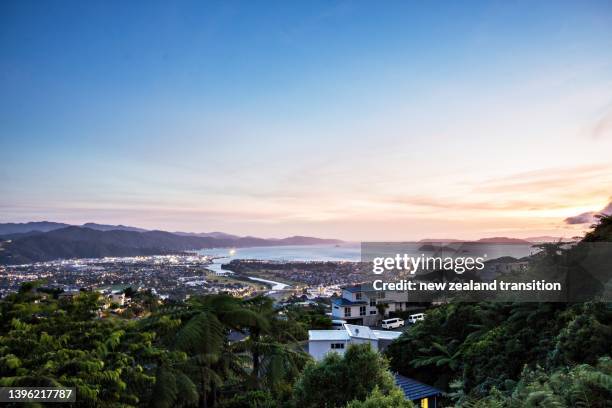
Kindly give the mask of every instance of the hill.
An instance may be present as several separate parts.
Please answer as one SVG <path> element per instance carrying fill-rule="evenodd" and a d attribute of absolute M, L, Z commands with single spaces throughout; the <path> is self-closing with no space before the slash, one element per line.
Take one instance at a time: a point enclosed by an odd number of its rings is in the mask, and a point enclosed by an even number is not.
<path fill-rule="evenodd" d="M 39 222 L 15 223 L 0 223 L 0 235 L 15 234 L 20 234 L 32 232 L 36 231 L 39 232 L 46 232 L 70 226 L 69 224 L 44 221 Z"/>
<path fill-rule="evenodd" d="M 178 231 L 173 234 L 185 236 L 205 237 L 209 237 L 221 239 L 236 239 L 240 238 L 240 236 L 229 234 L 222 232 L 216 232 L 218 231 L 207 233 L 201 233 L 183 232 Z"/>
<path fill-rule="evenodd" d="M 125 230 L 114 230 L 102 231 L 94 229 L 74 226 L 70 226 L 46 232 L 17 234 L 9 241 L 1 242 L 0 247 L 0 264 L 22 264 L 60 259 L 81 258 L 92 258 L 112 256 L 130 256 L 179 253 L 184 251 L 204 248 L 297 245 L 334 244 L 342 241 L 299 236 L 280 239 L 267 239 L 251 237 L 246 237 L 234 239 L 179 235 L 163 231 L 146 231 L 142 232 Z"/>
<path fill-rule="evenodd" d="M 476 241 L 476 242 L 483 243 L 506 244 L 528 244 L 526 245 L 532 244 L 528 241 L 523 239 L 516 238 L 502 237 L 491 237 L 489 238 L 482 238 Z"/>
<path fill-rule="evenodd" d="M 4 237 L 9 236 L 15 237 L 16 234 L 28 234 L 44 232 L 48 232 L 72 226 L 74 226 L 70 224 L 54 222 L 43 221 L 41 222 L 11 223 L 0 223 L 0 236 Z M 118 225 L 99 224 L 97 223 L 89 222 L 79 226 L 86 228 L 102 231 L 119 230 L 142 232 L 148 231 L 144 229 L 130 226 Z"/>
<path fill-rule="evenodd" d="M 121 230 L 125 231 L 144 232 L 148 230 L 140 228 L 135 227 L 120 225 L 112 225 L 92 223 L 90 222 L 82 225 L 82 227 L 102 231 Z"/>

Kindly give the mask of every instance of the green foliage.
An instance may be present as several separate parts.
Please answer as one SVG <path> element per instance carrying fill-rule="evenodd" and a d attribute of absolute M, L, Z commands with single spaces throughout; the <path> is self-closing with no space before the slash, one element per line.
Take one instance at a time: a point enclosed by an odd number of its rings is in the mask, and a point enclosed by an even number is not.
<path fill-rule="evenodd" d="M 143 318 L 107 317 L 100 308 L 102 301 L 98 293 L 83 291 L 72 297 L 40 287 L 40 282 L 31 282 L 0 301 L 0 386 L 64 386 L 77 388 L 77 407 L 245 407 L 260 408 L 283 407 L 412 407 L 394 384 L 386 359 L 367 345 L 350 346 L 343 357 L 333 353 L 316 364 L 301 350 L 309 328 L 329 328 L 330 322 L 321 308 L 287 308 L 281 315 L 267 296 L 243 300 L 224 295 L 196 296 L 185 302 L 161 302 L 153 293 L 129 291 L 138 310 L 130 308 L 128 312 Z M 606 303 L 472 303 L 444 304 L 429 311 L 427 319 L 414 325 L 386 350 L 393 370 L 449 391 L 447 398 L 454 406 L 479 407 L 612 407 L 612 309 Z M 589 253 L 587 242 L 612 241 L 612 217 L 604 216 L 584 241 L 566 251 L 556 244 L 545 246 L 534 267 L 554 269 L 563 261 L 572 279 L 588 279 L 581 264 Z M 228 342 L 229 330 L 243 333 L 247 337 L 235 343 Z M 597 267 L 606 268 L 604 253 L 594 252 Z"/>
<path fill-rule="evenodd" d="M 612 360 L 608 357 L 600 358 L 596 366 L 581 364 L 570 369 L 564 368 L 559 368 L 550 373 L 539 367 L 535 369 L 525 369 L 519 381 L 512 393 L 502 393 L 494 388 L 487 397 L 477 399 L 473 398 L 463 401 L 462 406 L 471 407 L 506 407 L 510 408 L 539 407 L 561 408 L 566 407 L 603 408 L 612 406 Z"/>
<path fill-rule="evenodd" d="M 364 400 L 377 386 L 382 393 L 386 394 L 395 387 L 394 382 L 386 361 L 379 353 L 371 349 L 370 344 L 350 345 L 343 358 L 336 353 L 330 353 L 320 362 L 311 364 L 306 367 L 295 388 L 295 402 L 298 407 L 341 407 L 353 400 Z"/>
<path fill-rule="evenodd" d="M 565 395 L 562 391 L 572 389 L 574 394 L 584 387 L 594 365 L 603 364 L 601 357 L 609 357 L 612 349 L 612 310 L 608 304 L 592 302 L 568 304 L 564 303 L 448 303 L 429 310 L 426 320 L 418 323 L 404 334 L 386 350 L 392 369 L 402 374 L 449 391 L 449 397 L 459 406 L 576 406 L 594 404 L 592 400 Z M 570 276 L 577 280 L 588 279 L 581 264 L 587 251 L 592 251 L 592 247 L 585 246 L 585 242 L 612 241 L 612 217 L 602 217 L 595 229 L 580 243 L 569 249 L 564 249 L 558 244 L 548 244 L 541 246 L 542 252 L 531 267 L 537 268 L 560 269 L 561 263 Z M 611 256 L 608 246 L 602 245 L 608 252 L 598 252 L 600 248 L 596 248 L 594 259 L 598 261 Z M 606 387 L 597 389 L 589 388 L 590 393 L 605 392 Z M 604 374 L 597 374 L 597 378 L 605 382 Z M 532 379 L 535 371 L 540 377 Z M 607 400 L 601 396 L 598 401 Z"/>
<path fill-rule="evenodd" d="M 413 408 L 414 404 L 410 401 L 406 400 L 402 391 L 398 387 L 394 388 L 386 395 L 380 391 L 379 387 L 375 387 L 371 394 L 363 401 L 355 400 L 351 401 L 347 406 L 347 408 Z"/>
<path fill-rule="evenodd" d="M 332 321 L 325 313 L 325 308 L 321 306 L 301 307 L 303 306 L 288 306 L 282 311 L 284 318 L 275 321 L 275 331 L 279 336 L 279 340 L 285 342 L 306 341 L 308 338 L 308 330 L 327 329 L 332 329 Z"/>
<path fill-rule="evenodd" d="M 558 366 L 579 363 L 595 364 L 599 357 L 610 353 L 612 338 L 612 316 L 606 304 L 600 303 L 589 303 L 582 305 L 577 305 L 568 310 L 565 317 L 569 321 L 556 337 L 553 350 L 550 357 L 551 365 Z"/>
<path fill-rule="evenodd" d="M 100 301 L 96 293 L 82 292 L 69 302 L 36 295 L 31 288 L 10 296 L 0 303 L 0 309 L 3 317 L 0 334 L 0 386 L 64 386 L 77 388 L 77 406 L 136 406 L 146 399 L 147 392 L 156 379 L 143 368 L 144 363 L 162 351 L 152 347 L 153 334 L 140 332 L 135 324 L 111 319 L 102 320 L 93 318 Z"/>
<path fill-rule="evenodd" d="M 278 407 L 278 403 L 270 393 L 259 390 L 260 391 L 252 391 L 239 395 L 227 400 L 221 404 L 221 408 L 274 408 Z"/>
<path fill-rule="evenodd" d="M 116 317 L 98 318 L 102 299 L 94 292 L 82 292 L 71 298 L 54 299 L 50 293 L 37 291 L 38 283 L 25 285 L 21 290 L 0 302 L 0 386 L 48 386 L 59 385 L 77 387 L 77 406 L 141 406 L 164 407 L 214 406 L 225 400 L 232 400 L 235 395 L 254 395 L 250 403 L 257 407 L 278 406 L 280 401 L 291 399 L 293 385 L 309 358 L 283 329 L 300 323 L 280 319 L 268 298 L 257 298 L 246 301 L 226 295 L 196 297 L 158 310 L 147 318 L 130 320 Z M 234 344 L 228 343 L 227 336 L 231 328 L 249 335 L 245 340 Z M 138 292 L 133 297 L 147 299 L 149 294 Z M 152 304 L 158 304 L 157 299 L 152 298 Z"/>

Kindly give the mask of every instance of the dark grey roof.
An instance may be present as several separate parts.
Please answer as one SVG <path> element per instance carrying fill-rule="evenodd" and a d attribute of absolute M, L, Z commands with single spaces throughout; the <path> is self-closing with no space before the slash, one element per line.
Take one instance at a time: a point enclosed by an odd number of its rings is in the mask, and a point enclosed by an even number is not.
<path fill-rule="evenodd" d="M 368 304 L 364 301 L 351 301 L 347 299 L 343 298 L 337 298 L 332 300 L 332 303 L 338 306 L 343 306 L 364 305 Z"/>
<path fill-rule="evenodd" d="M 341 288 L 351 293 L 364 292 L 373 291 L 373 285 L 370 283 L 362 283 L 364 284 L 359 284 L 351 286 L 343 287 Z"/>
<path fill-rule="evenodd" d="M 396 383 L 402 390 L 405 394 L 406 398 L 413 401 L 428 397 L 440 395 L 442 394 L 442 391 L 434 387 L 424 384 L 412 379 L 402 376 L 398 374 L 394 374 Z"/>

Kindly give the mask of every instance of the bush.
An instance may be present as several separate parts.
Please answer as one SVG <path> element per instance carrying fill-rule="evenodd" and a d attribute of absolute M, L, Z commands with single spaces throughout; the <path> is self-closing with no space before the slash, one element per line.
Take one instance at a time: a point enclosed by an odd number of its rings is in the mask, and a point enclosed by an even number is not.
<path fill-rule="evenodd" d="M 330 353 L 320 362 L 308 365 L 295 387 L 294 397 L 297 407 L 343 407 L 349 402 L 355 400 L 365 400 L 370 393 L 377 387 L 382 394 L 387 394 L 395 387 L 393 377 L 389 371 L 387 362 L 379 353 L 371 348 L 369 344 L 350 345 L 343 358 L 336 353 Z"/>

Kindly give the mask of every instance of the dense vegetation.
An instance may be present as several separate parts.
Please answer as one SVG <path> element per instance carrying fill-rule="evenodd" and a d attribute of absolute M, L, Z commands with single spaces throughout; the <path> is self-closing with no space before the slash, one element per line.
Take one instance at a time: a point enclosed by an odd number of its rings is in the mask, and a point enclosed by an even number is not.
<path fill-rule="evenodd" d="M 298 406 L 307 408 L 328 407 L 344 407 L 347 402 L 355 400 L 360 401 L 365 400 L 374 389 L 380 394 L 385 395 L 395 388 L 394 380 L 387 368 L 387 363 L 379 353 L 371 349 L 369 344 L 360 344 L 349 347 L 343 358 L 335 353 L 329 354 L 321 363 L 308 365 L 295 388 L 295 399 L 299 402 Z"/>
<path fill-rule="evenodd" d="M 83 292 L 72 298 L 62 298 L 57 291 L 43 291 L 34 284 L 25 284 L 20 291 L 0 301 L 0 386 L 68 386 L 77 388 L 77 406 L 142 407 L 339 407 L 362 408 L 412 406 L 394 384 L 389 369 L 444 389 L 446 405 L 487 407 L 562 406 L 606 407 L 612 405 L 612 311 L 607 303 L 450 303 L 430 309 L 426 320 L 415 325 L 390 346 L 384 357 L 365 346 L 350 346 L 343 358 L 333 354 L 317 364 L 302 350 L 309 328 L 329 328 L 330 321 L 321 310 L 292 307 L 278 311 L 269 298 L 238 299 L 225 295 L 194 297 L 187 301 L 161 304 L 151 293 L 130 293 L 138 302 L 120 316 L 100 311 L 101 299 L 96 292 Z M 547 267 L 553 257 L 561 256 L 570 264 L 581 257 L 579 245 L 568 251 L 550 247 L 532 267 Z M 604 217 L 596 228 L 586 236 L 585 242 L 612 242 L 612 217 Z M 243 337 L 229 341 L 238 332 Z"/>
<path fill-rule="evenodd" d="M 309 359 L 292 337 L 293 332 L 303 337 L 304 329 L 299 322 L 281 318 L 273 308 L 271 299 L 264 297 L 243 300 L 223 295 L 196 297 L 186 302 L 163 307 L 145 319 L 97 318 L 100 301 L 98 293 L 84 292 L 72 299 L 55 299 L 50 295 L 36 291 L 33 285 L 25 285 L 20 292 L 10 296 L 0 303 L 0 386 L 48 386 L 59 385 L 77 387 L 79 406 L 148 406 L 163 407 L 186 406 L 214 406 L 221 402 L 232 403 L 233 396 L 253 392 L 277 406 L 276 401 L 290 398 L 293 384 Z M 231 343 L 226 340 L 230 329 L 250 334 L 244 340 Z"/>
<path fill-rule="evenodd" d="M 140 299 L 137 309 L 146 306 L 151 312 L 146 318 L 130 319 L 112 315 L 101 318 L 99 293 L 85 291 L 72 298 L 58 298 L 59 292 L 41 290 L 34 284 L 24 284 L 21 290 L 0 302 L 0 386 L 64 386 L 77 388 L 77 406 L 228 407 L 316 407 L 320 406 L 343 407 L 350 402 L 372 404 L 380 399 L 394 401 L 400 397 L 384 358 L 366 345 L 349 347 L 345 359 L 333 354 L 317 365 L 301 348 L 309 327 L 328 328 L 332 322 L 321 311 L 290 307 L 281 311 L 274 309 L 271 298 L 261 297 L 243 300 L 224 295 L 194 297 L 185 302 L 162 306 L 153 303 L 149 293 L 132 293 L 133 298 Z M 240 332 L 248 335 L 233 342 L 228 341 L 229 332 Z"/>
<path fill-rule="evenodd" d="M 609 304 L 592 302 L 580 303 L 450 303 L 430 310 L 425 321 L 420 322 L 390 346 L 387 352 L 392 368 L 402 374 L 436 386 L 449 392 L 453 402 L 459 405 L 506 406 L 609 406 L 612 402 L 612 364 L 610 358 L 612 347 L 612 310 Z M 532 262 L 532 270 L 552 268 L 567 270 L 569 279 L 585 279 L 583 270 L 577 261 L 584 258 L 585 242 L 612 242 L 612 217 L 603 217 L 594 230 L 588 234 L 583 242 L 569 249 L 562 249 L 560 245 L 547 245 L 541 256 Z M 607 257 L 612 254 L 607 246 Z"/>

